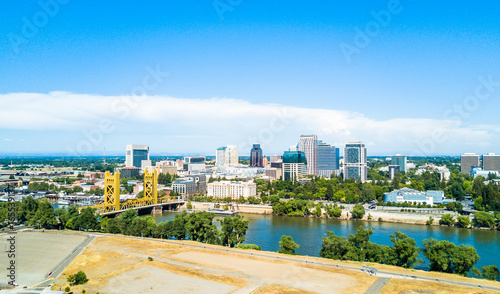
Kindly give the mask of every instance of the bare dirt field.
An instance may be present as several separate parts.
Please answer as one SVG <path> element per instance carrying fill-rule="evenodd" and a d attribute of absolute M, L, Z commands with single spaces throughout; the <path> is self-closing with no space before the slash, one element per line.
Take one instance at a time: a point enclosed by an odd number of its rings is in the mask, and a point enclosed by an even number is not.
<path fill-rule="evenodd" d="M 90 280 L 85 286 L 70 287 L 77 293 L 86 288 L 87 292 L 114 293 L 357 293 L 363 293 L 377 279 L 359 272 L 339 269 L 321 269 L 290 261 L 280 261 L 243 255 L 235 251 L 226 255 L 209 249 L 200 249 L 145 240 L 110 237 L 97 237 L 66 269 L 59 278 L 60 283 L 54 284 L 53 289 L 65 288 L 69 283 L 62 282 L 70 275 L 82 269 Z M 154 261 L 149 261 L 147 257 L 152 257 Z"/>
<path fill-rule="evenodd" d="M 391 279 L 387 285 L 382 289 L 381 294 L 443 294 L 447 293 L 460 294 L 498 293 L 498 292 L 483 290 L 485 289 L 477 289 L 466 287 L 458 286 L 454 286 L 449 284 L 431 283 L 423 281 L 413 281 L 409 283 L 405 280 L 395 279 Z"/>
<path fill-rule="evenodd" d="M 81 293 L 83 288 L 89 293 L 258 293 L 364 293 L 377 281 L 378 277 L 365 274 L 360 271 L 300 262 L 305 260 L 319 262 L 325 264 L 341 264 L 361 267 L 361 263 L 351 262 L 341 262 L 313 257 L 297 256 L 292 258 L 298 261 L 280 259 L 285 255 L 269 252 L 259 252 L 267 256 L 242 254 L 243 250 L 237 249 L 227 249 L 223 247 L 187 241 L 181 242 L 204 247 L 193 247 L 181 244 L 160 242 L 146 239 L 100 236 L 95 239 L 62 273 L 53 289 L 64 288 L 70 284 L 64 282 L 69 275 L 83 269 L 89 279 L 88 283 L 82 286 L 70 287 L 74 293 Z M 426 282 L 392 278 L 380 293 L 422 294 L 439 293 L 494 293 L 475 288 L 469 288 L 434 282 Z M 389 266 L 378 265 L 379 269 L 399 273 L 404 277 L 424 273 L 436 277 L 436 273 L 418 271 Z M 440 274 L 439 278 L 450 278 L 463 282 L 474 282 L 474 280 L 454 275 Z M 490 282 L 492 286 L 498 287 L 498 282 Z M 243 251 L 246 253 L 258 251 Z"/>

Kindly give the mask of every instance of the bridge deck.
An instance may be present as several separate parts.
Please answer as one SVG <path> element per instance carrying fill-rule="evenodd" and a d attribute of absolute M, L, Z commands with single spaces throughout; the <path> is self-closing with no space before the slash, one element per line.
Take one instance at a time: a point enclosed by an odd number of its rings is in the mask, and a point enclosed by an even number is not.
<path fill-rule="evenodd" d="M 154 204 L 141 206 L 126 208 L 128 209 L 117 210 L 101 213 L 101 215 L 110 215 L 123 212 L 129 209 L 139 210 L 141 209 L 152 208 L 157 206 L 176 205 L 181 205 L 185 203 L 185 201 L 172 201 L 174 202 L 169 202 Z"/>

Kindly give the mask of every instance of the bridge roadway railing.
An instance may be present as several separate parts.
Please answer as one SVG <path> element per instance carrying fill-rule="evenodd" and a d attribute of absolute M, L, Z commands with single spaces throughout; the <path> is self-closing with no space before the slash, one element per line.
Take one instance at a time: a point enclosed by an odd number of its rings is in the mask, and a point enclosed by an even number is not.
<path fill-rule="evenodd" d="M 159 205 L 172 203 L 177 201 L 168 197 L 162 197 L 157 199 L 157 203 L 155 204 L 152 199 L 145 198 L 139 199 L 131 199 L 124 202 L 120 204 L 119 209 L 115 209 L 115 205 L 111 204 L 101 204 L 90 206 L 88 206 L 96 209 L 96 213 L 100 214 L 109 213 L 126 210 L 132 208 L 132 209 L 144 207 L 149 206 Z"/>

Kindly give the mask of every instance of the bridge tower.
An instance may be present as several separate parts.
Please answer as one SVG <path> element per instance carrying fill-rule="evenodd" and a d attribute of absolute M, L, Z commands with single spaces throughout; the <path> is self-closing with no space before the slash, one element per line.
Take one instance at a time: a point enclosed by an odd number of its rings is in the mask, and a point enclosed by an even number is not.
<path fill-rule="evenodd" d="M 120 173 L 116 171 L 113 175 L 108 171 L 106 171 L 105 175 L 104 198 L 104 204 L 107 206 L 112 206 L 116 211 L 120 210 Z"/>
<path fill-rule="evenodd" d="M 143 194 L 145 199 L 152 200 L 152 204 L 157 204 L 157 193 L 158 195 L 157 188 L 157 171 L 155 170 L 154 169 L 153 173 L 149 173 L 147 169 L 144 172 L 144 190 Z"/>

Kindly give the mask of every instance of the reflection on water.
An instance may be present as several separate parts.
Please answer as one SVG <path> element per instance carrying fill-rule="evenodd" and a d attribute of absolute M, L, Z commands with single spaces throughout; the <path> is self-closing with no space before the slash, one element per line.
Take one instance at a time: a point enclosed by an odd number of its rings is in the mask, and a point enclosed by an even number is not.
<path fill-rule="evenodd" d="M 418 246 L 422 247 L 424 239 L 433 238 L 439 240 L 447 240 L 456 244 L 469 244 L 475 247 L 481 258 L 475 266 L 479 267 L 492 264 L 500 266 L 500 253 L 498 249 L 500 244 L 500 231 L 462 229 L 451 227 L 428 226 L 377 222 L 351 221 L 326 219 L 247 214 L 241 214 L 250 221 L 245 243 L 261 245 L 262 250 L 275 251 L 279 250 L 279 242 L 282 235 L 290 235 L 300 247 L 297 252 L 303 255 L 318 256 L 322 243 L 321 237 L 326 237 L 326 231 L 333 231 L 336 235 L 345 237 L 356 232 L 359 227 L 372 228 L 374 232 L 370 239 L 373 243 L 388 245 L 393 245 L 390 241 L 390 235 L 396 231 L 400 231 L 415 239 Z M 174 219 L 175 212 L 165 212 L 160 216 L 154 216 L 157 222 Z M 427 268 L 425 264 L 419 268 Z"/>

